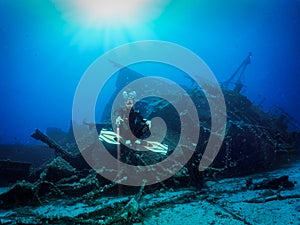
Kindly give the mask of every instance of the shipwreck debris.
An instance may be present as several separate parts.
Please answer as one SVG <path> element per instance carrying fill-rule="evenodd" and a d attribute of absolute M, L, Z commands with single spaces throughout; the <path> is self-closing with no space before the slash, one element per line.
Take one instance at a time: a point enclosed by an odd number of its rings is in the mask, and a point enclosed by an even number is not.
<path fill-rule="evenodd" d="M 269 179 L 265 180 L 255 183 L 254 184 L 252 179 L 247 180 L 246 188 L 253 190 L 270 189 L 276 190 L 280 189 L 282 190 L 287 189 L 291 189 L 295 186 L 293 182 L 289 181 L 289 176 L 285 175 L 278 178 Z"/>
<path fill-rule="evenodd" d="M 224 202 L 238 192 L 246 193 L 251 192 L 251 198 L 245 198 L 237 194 L 238 201 L 246 204 L 251 203 L 263 203 L 269 201 L 299 198 L 299 193 L 289 193 L 285 195 L 282 191 L 290 191 L 295 185 L 287 176 L 255 182 L 236 178 L 234 187 L 230 185 L 230 181 L 223 186 L 218 180 L 223 177 L 234 177 L 268 170 L 274 167 L 280 159 L 291 159 L 295 155 L 299 138 L 299 132 L 290 132 L 287 128 L 289 121 L 280 115 L 272 115 L 263 111 L 260 107 L 256 106 L 245 96 L 241 94 L 241 78 L 244 70 L 251 61 L 248 57 L 241 66 L 242 72 L 239 77 L 237 85 L 232 91 L 225 85 L 223 90 L 227 108 L 227 124 L 226 137 L 219 153 L 212 165 L 201 174 L 198 169 L 199 162 L 204 151 L 210 134 L 211 126 L 211 117 L 208 103 L 202 90 L 198 87 L 187 87 L 187 92 L 195 103 L 201 120 L 199 142 L 193 144 L 195 152 L 189 161 L 179 172 L 169 179 L 151 186 L 133 187 L 122 186 L 122 192 L 118 191 L 119 182 L 127 178 L 120 178 L 114 182 L 105 179 L 98 174 L 86 163 L 72 136 L 72 126 L 67 134 L 58 129 L 48 129 L 49 136 L 37 129 L 31 136 L 43 142 L 55 151 L 56 155 L 54 159 L 34 172 L 27 182 L 19 182 L 14 185 L 5 193 L 0 196 L 0 208 L 11 209 L 21 206 L 34 206 L 40 209 L 39 216 L 35 217 L 36 208 L 28 218 L 28 212 L 24 213 L 22 220 L 30 224 L 45 223 L 54 223 L 103 224 L 129 224 L 142 221 L 146 214 L 157 208 L 167 207 L 171 204 L 178 203 L 204 202 L 208 205 L 219 210 L 217 216 L 223 213 L 238 221 L 248 224 L 254 224 L 242 215 L 226 206 L 237 199 L 232 198 L 232 202 Z M 173 97 L 173 102 L 168 102 L 155 98 L 149 98 L 145 110 L 149 118 L 160 117 L 164 119 L 167 125 L 167 133 L 164 140 L 172 149 L 178 142 L 180 116 L 190 116 L 186 110 L 179 115 L 171 113 L 173 103 L 184 105 L 186 103 L 179 97 Z M 122 145 L 121 160 L 126 163 L 133 165 L 150 165 L 165 159 L 162 155 L 151 152 L 138 152 Z M 104 124 L 111 124 L 110 104 L 104 109 L 103 124 L 92 124 L 85 121 L 83 125 L 87 131 L 80 141 L 86 144 L 86 154 L 91 153 L 95 147 L 95 142 L 99 139 L 89 134 L 91 125 L 97 129 Z M 132 77 L 124 73 L 133 72 L 124 68 L 120 72 L 113 97 L 123 88 L 123 84 L 140 77 L 139 73 L 133 73 Z M 59 207 L 64 208 L 70 207 L 74 214 L 64 214 L 60 212 L 50 213 L 52 208 Z M 259 190 L 268 191 L 267 196 L 254 196 Z M 189 146 L 180 146 L 181 151 L 190 151 Z M 114 146 L 107 146 L 114 157 Z M 212 179 L 216 180 L 209 185 L 206 181 Z M 162 172 L 168 172 L 168 168 L 162 168 Z M 57 140 L 53 137 L 62 138 L 62 140 Z"/>
<path fill-rule="evenodd" d="M 67 149 L 56 143 L 56 141 L 52 139 L 38 129 L 36 129 L 34 133 L 30 136 L 37 140 L 39 140 L 46 144 L 51 148 L 54 149 L 55 152 L 57 156 L 60 156 L 74 167 L 78 169 L 86 169 L 91 167 L 86 163 L 86 162 L 78 150 L 77 149 L 77 154 L 72 155 L 72 154 L 69 153 Z"/>
<path fill-rule="evenodd" d="M 36 192 L 35 185 L 27 182 L 18 182 L 12 186 L 7 192 L 0 195 L 0 208 L 5 209 L 9 209 L 14 207 L 25 206 L 36 206 L 41 205 L 41 203 L 39 197 L 38 197 Z"/>
<path fill-rule="evenodd" d="M 14 161 L 8 160 L 0 160 L 0 186 L 6 186 L 10 184 L 14 183 L 19 180 L 27 179 L 30 173 L 31 163 L 21 162 Z"/>

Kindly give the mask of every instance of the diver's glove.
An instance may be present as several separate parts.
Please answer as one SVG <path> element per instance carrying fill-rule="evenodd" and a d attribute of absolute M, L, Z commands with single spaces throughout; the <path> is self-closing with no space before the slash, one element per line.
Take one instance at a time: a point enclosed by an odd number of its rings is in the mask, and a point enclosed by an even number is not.
<path fill-rule="evenodd" d="M 119 126 L 120 126 L 121 122 L 125 121 L 119 116 L 116 118 L 116 125 Z"/>
<path fill-rule="evenodd" d="M 150 128 L 151 128 L 151 122 L 152 121 L 148 120 L 144 123 Z"/>

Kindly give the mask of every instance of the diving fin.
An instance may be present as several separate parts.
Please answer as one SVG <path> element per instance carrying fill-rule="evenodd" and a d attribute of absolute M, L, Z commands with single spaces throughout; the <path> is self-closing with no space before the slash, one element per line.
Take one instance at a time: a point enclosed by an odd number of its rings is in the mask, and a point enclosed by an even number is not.
<path fill-rule="evenodd" d="M 160 142 L 150 141 L 144 141 L 147 143 L 143 146 L 147 149 L 153 152 L 160 153 L 166 155 L 168 151 L 168 146 L 164 144 L 158 143 Z"/>
<path fill-rule="evenodd" d="M 116 133 L 115 132 L 104 129 L 102 129 L 99 136 L 99 140 L 104 141 L 110 144 L 121 144 L 117 141 L 121 139 L 121 136 Z"/>
<path fill-rule="evenodd" d="M 158 143 L 160 142 L 150 141 L 143 141 L 139 143 L 136 142 L 136 144 L 138 144 L 145 148 L 146 149 L 153 152 L 158 153 L 165 155 L 168 153 L 168 146 L 164 144 Z M 114 132 L 110 130 L 103 129 L 100 131 L 99 140 L 102 141 L 103 141 L 109 144 L 113 144 L 118 145 L 120 144 L 119 140 L 123 139 L 122 138 L 121 136 Z"/>

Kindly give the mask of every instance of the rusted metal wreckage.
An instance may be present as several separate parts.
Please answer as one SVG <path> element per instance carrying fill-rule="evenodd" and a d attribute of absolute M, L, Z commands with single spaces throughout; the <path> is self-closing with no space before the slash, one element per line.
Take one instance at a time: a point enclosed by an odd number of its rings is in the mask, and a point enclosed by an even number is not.
<path fill-rule="evenodd" d="M 227 109 L 226 135 L 218 155 L 210 166 L 203 172 L 199 172 L 198 165 L 206 146 L 210 134 L 211 118 L 209 106 L 206 98 L 200 87 L 192 85 L 185 89 L 195 104 L 200 118 L 200 132 L 198 144 L 194 145 L 196 149 L 192 157 L 184 167 L 176 174 L 167 180 L 151 186 L 145 187 L 147 191 L 153 191 L 162 188 L 195 186 L 202 187 L 204 177 L 228 177 L 239 176 L 268 170 L 282 163 L 291 160 L 297 153 L 299 137 L 299 131 L 288 131 L 289 119 L 286 114 L 274 115 L 263 111 L 258 105 L 254 105 L 247 97 L 241 94 L 243 86 L 241 80 L 246 67 L 250 62 L 250 53 L 240 66 L 241 74 L 238 69 L 222 87 Z M 37 205 L 41 203 L 43 196 L 83 196 L 87 199 L 103 195 L 117 194 L 118 184 L 109 181 L 95 173 L 81 155 L 90 154 L 94 151 L 95 143 L 99 141 L 98 137 L 90 135 L 90 128 L 95 126 L 99 132 L 103 128 L 110 129 L 111 104 L 107 104 L 102 119 L 103 123 L 78 125 L 83 132 L 82 140 L 78 140 L 86 143 L 86 149 L 79 151 L 70 128 L 70 133 L 55 140 L 51 134 L 47 135 L 37 129 L 32 135 L 32 137 L 45 143 L 56 152 L 56 157 L 48 164 L 36 170 L 25 179 L 29 182 L 18 183 L 14 187 L 20 192 L 26 192 L 30 199 L 22 199 L 17 202 L 11 201 L 9 196 L 0 196 L 2 203 L 2 207 L 12 207 L 16 204 L 22 205 Z M 164 119 L 168 129 L 163 142 L 167 144 L 171 150 L 178 141 L 180 119 L 177 113 L 172 113 L 172 102 L 166 102 L 165 100 L 153 97 L 147 99 L 146 111 L 149 118 L 160 117 Z M 149 165 L 160 161 L 169 156 L 149 151 L 138 152 L 121 144 L 121 160 L 131 165 Z M 143 76 L 128 68 L 122 68 L 118 75 L 115 91 L 111 95 L 112 101 L 118 92 L 126 85 L 132 81 Z M 122 187 L 122 194 L 128 194 L 137 192 L 139 188 L 135 187 Z M 109 151 L 116 157 L 116 145 L 106 145 Z M 174 100 L 178 104 L 185 104 L 181 98 L 176 97 L 176 93 L 169 93 L 175 95 Z M 239 76 L 236 85 L 230 87 L 235 76 Z M 180 146 L 184 151 L 187 146 Z M 140 191 L 144 190 L 144 186 Z"/>

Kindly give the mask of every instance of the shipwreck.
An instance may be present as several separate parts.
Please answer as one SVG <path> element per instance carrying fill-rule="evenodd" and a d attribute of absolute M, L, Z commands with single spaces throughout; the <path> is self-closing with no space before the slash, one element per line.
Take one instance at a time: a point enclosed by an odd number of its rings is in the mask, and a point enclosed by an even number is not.
<path fill-rule="evenodd" d="M 199 141 L 195 145 L 195 151 L 189 161 L 178 173 L 166 180 L 150 186 L 134 187 L 129 187 L 107 180 L 95 172 L 83 157 L 84 153 L 92 155 L 99 138 L 89 134 L 94 127 L 99 133 L 103 128 L 112 130 L 111 111 L 114 98 L 127 84 L 144 76 L 126 67 L 122 68 L 118 63 L 113 64 L 120 67 L 115 84 L 115 89 L 111 94 L 111 99 L 106 106 L 100 123 L 90 123 L 85 121 L 77 126 L 83 131 L 82 140 L 86 145 L 84 152 L 79 150 L 74 138 L 72 126 L 68 132 L 62 132 L 55 129 L 48 130 L 47 134 L 37 129 L 31 136 L 36 139 L 46 144 L 55 151 L 55 157 L 47 164 L 35 169 L 29 174 L 23 174 L 21 182 L 15 183 L 7 193 L 0 195 L 0 207 L 5 209 L 19 206 L 30 205 L 39 206 L 47 199 L 72 197 L 80 199 L 95 199 L 100 196 L 115 196 L 136 194 L 132 199 L 121 202 L 123 209 L 119 212 L 114 211 L 112 206 L 107 206 L 106 212 L 110 209 L 119 215 L 114 219 L 110 218 L 103 224 L 110 224 L 127 222 L 137 214 L 142 193 L 153 193 L 158 190 L 164 189 L 188 187 L 203 188 L 207 179 L 217 179 L 227 177 L 237 177 L 270 170 L 281 165 L 292 161 L 298 155 L 299 139 L 299 131 L 291 131 L 289 127 L 293 121 L 287 114 L 281 111 L 273 113 L 263 111 L 260 104 L 255 104 L 242 94 L 244 86 L 242 80 L 246 68 L 252 59 L 250 53 L 229 79 L 221 85 L 224 96 L 227 110 L 227 121 L 224 141 L 218 154 L 211 165 L 204 172 L 199 172 L 199 163 L 205 149 L 211 129 L 211 117 L 208 102 L 201 88 L 195 85 L 185 86 L 187 92 L 195 103 L 200 119 L 200 132 Z M 167 126 L 167 132 L 162 141 L 171 149 L 178 143 L 179 121 L 178 115 L 170 113 L 173 109 L 172 102 L 167 102 L 162 99 L 154 97 L 146 99 L 146 106 L 140 105 L 141 112 L 149 118 L 162 117 Z M 132 165 L 149 165 L 163 160 L 168 156 L 149 151 L 138 152 L 121 143 L 119 160 Z M 114 157 L 118 157 L 116 145 L 106 144 L 106 146 Z M 181 98 L 173 97 L 177 104 L 185 104 Z M 284 177 L 284 181 L 291 187 L 288 177 Z M 195 196 L 195 192 L 188 192 L 187 197 Z M 183 151 L 187 151 L 186 146 L 180 146 Z M 249 181 L 248 186 L 254 186 Z M 29 165 L 24 163 L 25 168 Z M 28 198 L 24 197 L 24 193 Z"/>

